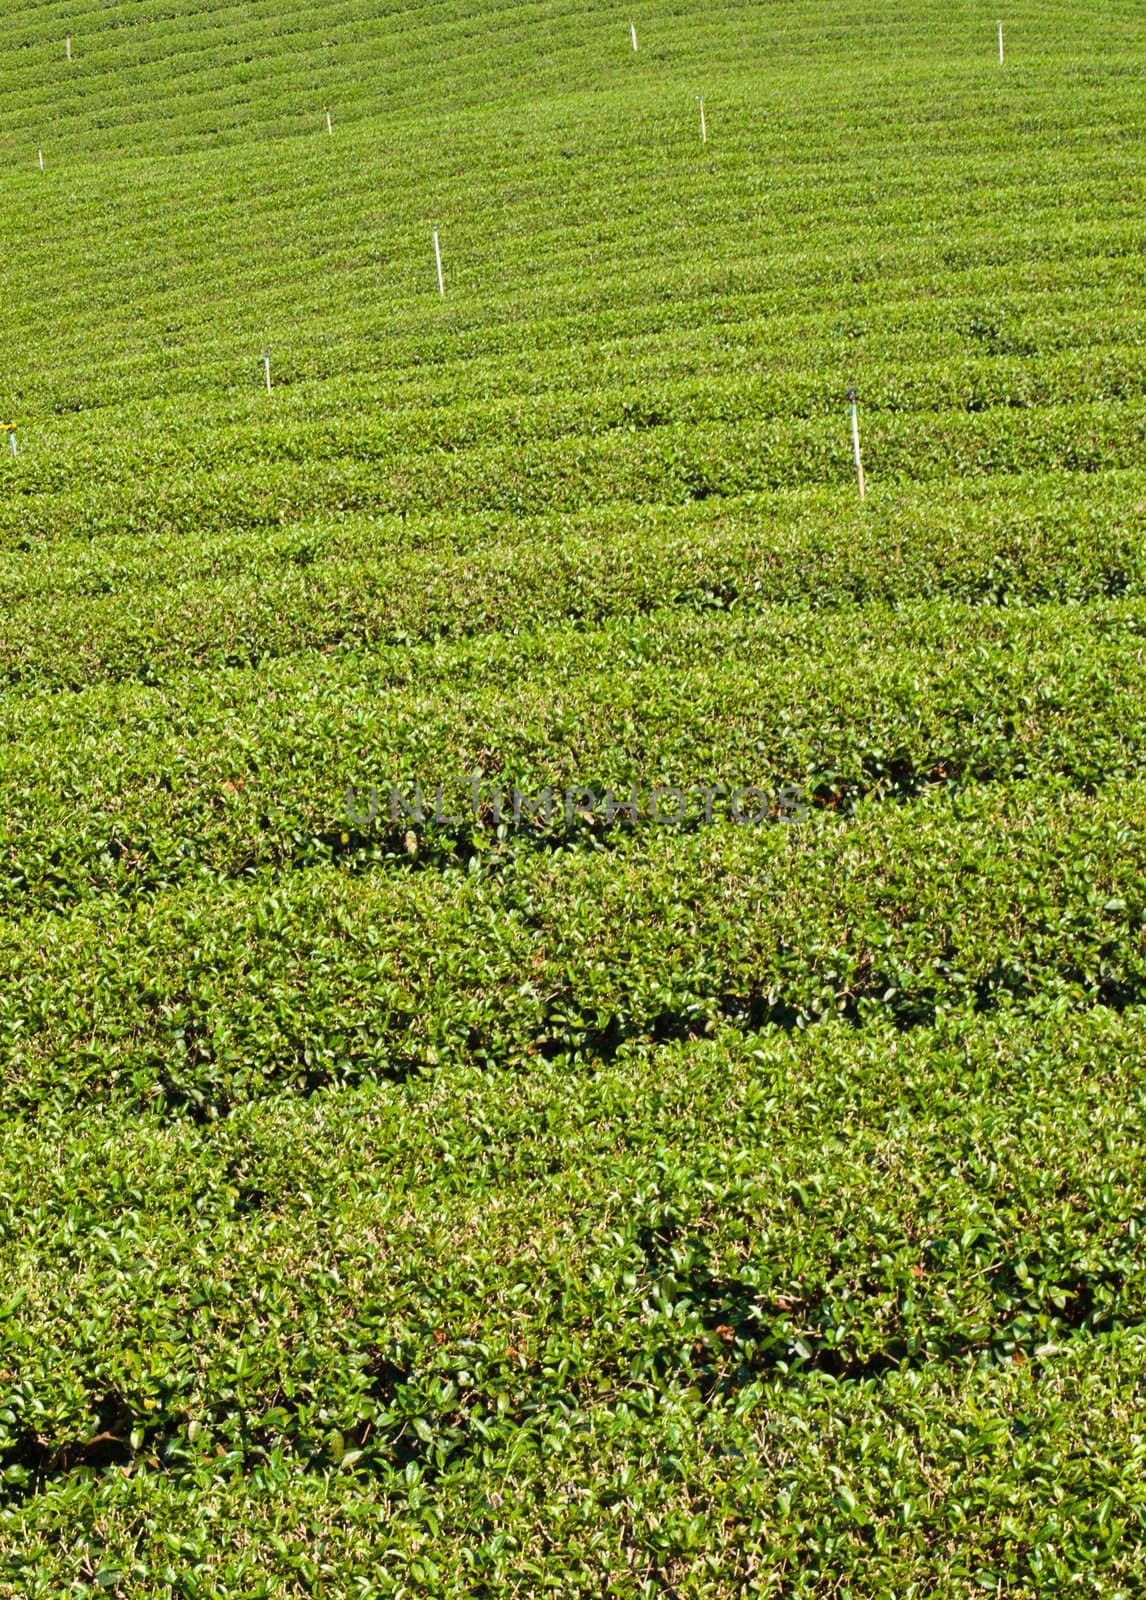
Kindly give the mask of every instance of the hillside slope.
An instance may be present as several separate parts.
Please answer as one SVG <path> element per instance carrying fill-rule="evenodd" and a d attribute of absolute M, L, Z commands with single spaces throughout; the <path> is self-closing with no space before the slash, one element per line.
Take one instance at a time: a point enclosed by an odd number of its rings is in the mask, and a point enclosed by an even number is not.
<path fill-rule="evenodd" d="M 14 2 L 0 19 L 0 423 L 0 765 L 0 1593 L 26 1596 L 805 1595 L 1135 1593 L 1144 1567 L 1143 1045 L 1146 1041 L 1146 529 L 1142 5 L 1015 4 L 1003 25 L 980 3 L 782 0 L 615 11 L 559 0 L 481 4 Z M 857 496 L 849 390 L 855 385 L 867 489 Z"/>

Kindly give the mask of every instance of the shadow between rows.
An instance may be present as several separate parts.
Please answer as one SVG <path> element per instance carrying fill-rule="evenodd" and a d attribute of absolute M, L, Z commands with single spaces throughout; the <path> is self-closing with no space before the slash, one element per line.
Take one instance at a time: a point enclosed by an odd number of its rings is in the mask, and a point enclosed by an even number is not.
<path fill-rule="evenodd" d="M 367 1082 L 403 1083 L 412 1078 L 434 1075 L 451 1056 L 485 1068 L 529 1070 L 530 1061 L 564 1062 L 571 1066 L 613 1063 L 624 1049 L 700 1040 L 720 1026 L 748 1035 L 774 1030 L 791 1033 L 834 1019 L 857 1029 L 888 1023 L 902 1032 L 935 1026 L 941 1012 L 981 1015 L 1028 1009 L 1059 996 L 1075 1012 L 1104 1008 L 1118 1013 L 1146 1005 L 1146 970 L 1098 974 L 1079 967 L 1024 968 L 1003 959 L 986 972 L 942 987 L 926 983 L 903 988 L 903 975 L 868 968 L 861 983 L 826 998 L 821 988 L 696 995 L 687 1003 L 651 1014 L 604 1012 L 580 1003 L 572 985 L 562 984 L 547 997 L 545 1016 L 510 1040 L 472 1026 L 447 1046 L 414 1037 L 420 1018 L 412 1011 L 388 1011 L 383 1024 L 365 1023 L 324 1038 L 324 1059 L 317 1059 L 313 1039 L 301 1034 L 287 1054 L 264 1049 L 236 1063 L 233 1040 L 225 1052 L 217 1052 L 209 1019 L 187 994 L 170 998 L 178 1017 L 166 1025 L 152 1061 L 121 1079 L 95 1077 L 85 1081 L 83 1098 L 124 1099 L 135 1108 L 210 1125 L 252 1101 L 290 1096 L 304 1099 L 331 1089 L 350 1089 Z M 4 1097 L 9 1109 L 34 1117 L 45 1092 L 42 1082 L 11 1088 Z"/>
<path fill-rule="evenodd" d="M 957 1331 L 921 1340 L 901 1328 L 872 1348 L 833 1339 L 825 1331 L 831 1309 L 825 1302 L 759 1301 L 755 1290 L 736 1278 L 713 1276 L 703 1262 L 672 1285 L 672 1294 L 696 1309 L 683 1345 L 679 1332 L 646 1349 L 634 1337 L 634 1359 L 628 1366 L 620 1354 L 560 1379 L 538 1362 L 504 1363 L 486 1384 L 472 1381 L 470 1354 L 428 1341 L 423 1351 L 366 1349 L 361 1366 L 369 1381 L 359 1395 L 356 1414 L 338 1430 L 315 1431 L 298 1410 L 281 1400 L 240 1425 L 220 1406 L 199 1416 L 199 1446 L 189 1446 L 188 1416 L 175 1405 L 165 1419 L 115 1390 L 93 1404 L 94 1426 L 87 1432 L 52 1440 L 27 1427 L 0 1457 L 0 1503 L 20 1503 L 79 1471 L 98 1475 L 112 1468 L 189 1475 L 205 1450 L 222 1459 L 227 1471 L 241 1475 L 257 1471 L 273 1452 L 283 1452 L 308 1474 L 350 1470 L 367 1477 L 391 1479 L 413 1465 L 426 1483 L 478 1452 L 490 1453 L 549 1418 L 569 1422 L 599 1406 L 624 1402 L 637 1410 L 655 1410 L 657 1394 L 691 1389 L 702 1406 L 726 1403 L 760 1380 L 789 1390 L 818 1375 L 846 1384 L 866 1384 L 901 1371 L 936 1371 L 973 1363 L 1030 1364 L 1033 1372 L 1071 1341 L 1138 1329 L 1143 1322 L 1116 1309 L 1129 1285 L 1121 1272 L 1076 1273 L 1061 1285 L 1066 1307 L 1049 1319 L 1021 1311 L 971 1335 Z M 993 1272 L 991 1288 L 1009 1294 L 1020 1288 L 1014 1262 L 1003 1262 Z M 662 1266 L 666 1236 L 647 1233 L 644 1241 L 650 1276 Z M 435 1412 L 425 1385 L 447 1383 L 452 1398 Z"/>
<path fill-rule="evenodd" d="M 704 834 L 708 825 L 699 813 L 668 824 L 616 814 L 613 818 L 574 811 L 569 824 L 497 826 L 489 801 L 472 822 L 403 821 L 399 826 L 343 822 L 285 838 L 213 868 L 186 842 L 176 854 L 160 852 L 149 840 L 112 835 L 90 858 L 71 858 L 62 847 L 49 851 L 35 874 L 16 866 L 4 883 L 7 917 L 67 912 L 105 894 L 130 904 L 158 897 L 206 875 L 215 883 L 278 883 L 288 875 L 333 865 L 357 877 L 378 873 L 455 873 L 493 877 L 510 870 L 517 860 L 572 851 L 608 852 L 638 836 L 670 831 L 681 838 Z M 741 826 L 781 829 L 798 839 L 803 819 L 779 793 L 797 790 L 807 813 L 849 818 L 861 804 L 906 805 L 928 793 L 1008 784 L 1032 779 L 1029 749 L 1006 767 L 947 758 L 921 764 L 904 757 L 864 757 L 861 778 L 847 781 L 824 779 L 780 785 L 764 818 L 746 820 Z M 1107 781 L 1091 769 L 1062 764 L 1043 776 L 1067 783 L 1076 794 L 1091 797 L 1101 793 Z M 258 819 L 263 830 L 271 829 L 270 818 Z M 1137 771 L 1131 763 L 1122 778 Z"/>

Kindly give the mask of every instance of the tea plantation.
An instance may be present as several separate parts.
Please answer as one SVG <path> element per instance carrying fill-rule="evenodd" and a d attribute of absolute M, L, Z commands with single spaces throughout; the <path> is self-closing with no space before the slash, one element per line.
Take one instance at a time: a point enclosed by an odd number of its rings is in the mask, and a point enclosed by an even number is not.
<path fill-rule="evenodd" d="M 978 0 L 640 0 L 632 12 L 571 0 L 9 0 L 0 25 L 0 1079 L 0 1597 L 265 1597 L 1128 1597 L 1146 1591 L 1146 7 L 1138 0 L 1007 0 L 1004 17 Z M 848 390 L 854 385 L 866 491 L 858 496 Z"/>

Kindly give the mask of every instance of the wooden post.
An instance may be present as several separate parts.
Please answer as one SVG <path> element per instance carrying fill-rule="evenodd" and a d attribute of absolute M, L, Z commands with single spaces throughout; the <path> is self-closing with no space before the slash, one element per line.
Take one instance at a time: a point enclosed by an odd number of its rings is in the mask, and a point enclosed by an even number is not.
<path fill-rule="evenodd" d="M 272 393 L 272 388 L 270 368 L 270 359 L 269 352 L 264 352 L 262 358 L 264 367 L 266 388 L 269 395 Z"/>
<path fill-rule="evenodd" d="M 70 62 L 72 58 L 71 43 L 70 34 L 66 35 L 65 48 L 66 60 Z"/>
<path fill-rule="evenodd" d="M 1003 28 L 1001 19 L 998 23 L 999 63 L 1004 64 Z"/>
<path fill-rule="evenodd" d="M 328 134 L 332 136 L 332 123 L 329 108 L 326 108 L 326 122 Z"/>
<path fill-rule="evenodd" d="M 444 297 L 444 281 L 439 239 L 438 229 L 435 225 L 433 232 L 435 252 L 438 279 L 440 295 Z"/>
<path fill-rule="evenodd" d="M 636 53 L 638 49 L 636 29 L 635 28 L 635 22 L 631 21 L 630 26 L 631 31 L 632 47 L 633 52 Z"/>
<path fill-rule="evenodd" d="M 861 457 L 858 424 L 856 388 L 852 385 L 849 390 L 848 396 L 851 408 L 851 416 L 855 463 L 859 496 L 862 502 L 865 497 L 865 483 Z"/>
<path fill-rule="evenodd" d="M 700 106 L 700 123 L 702 139 L 702 143 L 706 144 L 707 140 L 705 115 L 703 98 L 701 97 L 699 102 Z"/>

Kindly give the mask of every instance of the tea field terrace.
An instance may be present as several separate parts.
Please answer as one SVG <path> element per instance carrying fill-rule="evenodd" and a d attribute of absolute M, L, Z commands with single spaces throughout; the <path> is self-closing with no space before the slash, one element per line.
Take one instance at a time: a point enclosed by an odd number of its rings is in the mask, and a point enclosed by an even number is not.
<path fill-rule="evenodd" d="M 19 451 L 0 460 L 0 1588 L 26 1596 L 1134 1594 L 1143 1570 L 1143 1015 L 1146 905 L 1141 6 L 1015 5 L 998 62 L 995 16 L 979 4 L 678 5 L 628 16 L 572 4 L 224 6 L 16 5 L 0 21 L 0 157 L 5 253 L 2 395 Z M 756 784 L 776 799 L 763 825 L 628 822 L 496 828 L 487 795 L 516 782 L 527 792 Z M 350 819 L 345 798 L 479 773 L 485 806 L 446 825 Z M 857 500 L 846 392 L 857 385 L 868 498 Z M 789 785 L 807 796 L 807 815 L 781 820 Z"/>

